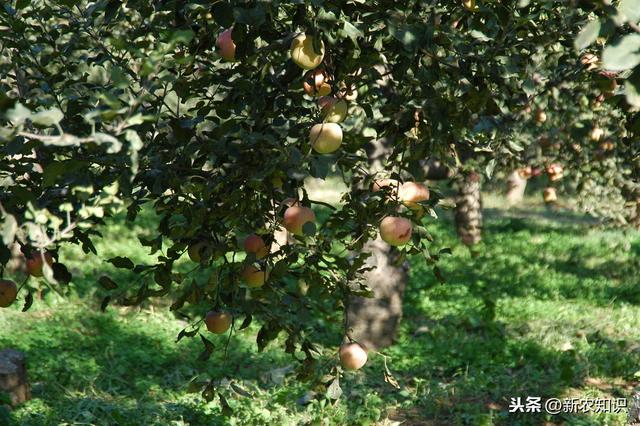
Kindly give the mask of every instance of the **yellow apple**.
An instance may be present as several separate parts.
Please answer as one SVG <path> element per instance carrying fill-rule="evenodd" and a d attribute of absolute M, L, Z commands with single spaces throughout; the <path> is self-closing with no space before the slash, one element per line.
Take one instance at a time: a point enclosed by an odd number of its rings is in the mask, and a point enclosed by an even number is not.
<path fill-rule="evenodd" d="M 196 263 L 200 263 L 204 255 L 204 259 L 207 260 L 209 253 L 207 242 L 201 241 L 193 244 L 188 247 L 188 255 L 191 260 Z"/>
<path fill-rule="evenodd" d="M 351 84 L 348 88 L 344 82 L 341 82 L 339 86 L 340 88 L 338 95 L 339 97 L 348 101 L 354 101 L 358 98 L 358 93 L 357 88 L 355 84 Z"/>
<path fill-rule="evenodd" d="M 463 7 L 468 10 L 470 11 L 474 11 L 478 10 L 478 8 L 475 0 L 462 0 Z"/>
<path fill-rule="evenodd" d="M 595 127 L 591 130 L 590 135 L 591 140 L 596 142 L 600 140 L 604 135 L 604 131 L 603 129 L 598 127 Z"/>
<path fill-rule="evenodd" d="M 544 189 L 543 194 L 543 198 L 545 203 L 551 203 L 557 201 L 557 196 L 556 189 L 552 187 L 548 187 Z"/>
<path fill-rule="evenodd" d="M 343 134 L 340 125 L 336 123 L 323 123 L 319 124 L 316 124 L 310 129 L 309 140 L 312 147 L 315 151 L 321 154 L 326 154 L 334 152 L 339 149 L 342 142 Z"/>
<path fill-rule="evenodd" d="M 246 265 L 241 272 L 241 276 L 244 282 L 251 288 L 255 288 L 262 287 L 267 280 L 269 276 L 269 272 L 266 270 L 262 270 L 252 265 Z"/>
<path fill-rule="evenodd" d="M 301 34 L 293 39 L 290 49 L 291 59 L 301 68 L 308 70 L 316 68 L 322 61 L 324 57 L 324 43 L 320 40 L 320 52 L 316 52 L 313 46 L 314 40 L 313 36 L 308 36 L 305 34 Z"/>
<path fill-rule="evenodd" d="M 384 241 L 393 246 L 401 246 L 410 241 L 412 233 L 412 224 L 409 219 L 402 217 L 387 216 L 381 221 L 379 229 L 381 237 Z"/>
<path fill-rule="evenodd" d="M 547 116 L 544 110 L 539 110 L 536 112 L 535 119 L 538 123 L 543 123 L 547 121 Z"/>
<path fill-rule="evenodd" d="M 209 311 L 206 315 L 205 319 L 205 323 L 208 330 L 209 331 L 216 334 L 223 334 L 230 328 L 232 321 L 232 317 L 229 313 L 220 311 Z"/>
<path fill-rule="evenodd" d="M 346 118 L 348 107 L 347 103 L 344 100 L 335 98 L 330 96 L 323 96 L 318 100 L 318 104 L 320 108 L 321 114 L 325 122 L 329 122 L 338 123 L 342 122 Z"/>
<path fill-rule="evenodd" d="M 325 96 L 330 94 L 332 89 L 330 84 L 328 82 L 330 79 L 326 72 L 320 69 L 316 69 L 314 70 L 308 71 L 305 75 L 303 83 L 303 87 L 307 95 L 314 97 L 317 96 Z"/>

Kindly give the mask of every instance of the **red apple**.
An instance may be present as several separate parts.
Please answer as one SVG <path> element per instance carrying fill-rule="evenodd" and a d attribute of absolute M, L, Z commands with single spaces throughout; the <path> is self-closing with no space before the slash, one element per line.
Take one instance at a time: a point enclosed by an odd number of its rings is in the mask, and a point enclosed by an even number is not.
<path fill-rule="evenodd" d="M 48 252 L 44 252 L 44 254 L 38 251 L 33 251 L 31 257 L 26 260 L 26 264 L 27 270 L 30 275 L 34 277 L 43 277 L 43 257 L 47 264 L 51 267 L 53 263 L 53 259 L 52 255 Z"/>
<path fill-rule="evenodd" d="M 236 46 L 232 38 L 232 27 L 224 31 L 219 35 L 217 39 L 216 44 L 219 53 L 222 58 L 227 61 L 235 61 Z"/>
<path fill-rule="evenodd" d="M 262 237 L 255 234 L 250 234 L 244 241 L 244 249 L 246 253 L 255 253 L 257 259 L 261 259 L 267 256 L 269 252 L 269 247 L 267 247 Z"/>
<path fill-rule="evenodd" d="M 412 224 L 409 219 L 402 217 L 387 216 L 381 221 L 379 229 L 381 237 L 384 241 L 393 246 L 401 246 L 407 243 L 411 239 L 412 231 Z"/>
<path fill-rule="evenodd" d="M 363 346 L 357 343 L 345 343 L 340 346 L 339 355 L 341 364 L 344 369 L 349 370 L 357 370 L 361 368 L 366 364 L 367 360 L 367 355 L 366 351 Z"/>
<path fill-rule="evenodd" d="M 290 232 L 296 235 L 300 236 L 304 235 L 303 228 L 306 223 L 315 221 L 315 214 L 310 208 L 301 206 L 293 206 L 286 209 L 284 216 L 284 227 Z"/>
<path fill-rule="evenodd" d="M 0 307 L 5 308 L 11 305 L 15 301 L 17 296 L 18 290 L 16 283 L 10 280 L 6 280 L 2 279 L 0 282 Z"/>

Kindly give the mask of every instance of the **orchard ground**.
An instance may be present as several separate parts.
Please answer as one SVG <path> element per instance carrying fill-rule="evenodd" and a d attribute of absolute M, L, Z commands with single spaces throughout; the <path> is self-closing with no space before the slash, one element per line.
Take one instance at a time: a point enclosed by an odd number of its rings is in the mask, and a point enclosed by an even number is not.
<path fill-rule="evenodd" d="M 453 253 L 443 257 L 440 267 L 448 283 L 441 285 L 420 257 L 411 258 L 411 276 L 405 298 L 405 316 L 397 345 L 382 351 L 399 389 L 384 381 L 384 356 L 372 353 L 362 371 L 348 373 L 341 383 L 344 394 L 336 403 L 322 397 L 304 405 L 300 403 L 309 386 L 296 380 L 291 357 L 283 352 L 281 339 L 270 343 L 264 353 L 256 353 L 257 324 L 234 334 L 224 361 L 225 336 L 207 335 L 217 347 L 208 362 L 196 361 L 203 348 L 199 338 L 174 340 L 186 323 L 170 314 L 166 306 L 148 304 L 141 308 L 108 307 L 104 314 L 99 307 L 104 292 L 96 279 L 114 268 L 70 246 L 61 255 L 75 275 L 69 299 L 50 292 L 27 313 L 19 313 L 20 305 L 0 311 L 0 347 L 12 347 L 27 352 L 34 399 L 11 413 L 0 412 L 0 424 L 38 425 L 69 424 L 167 425 L 357 424 L 453 425 L 458 424 L 526 424 L 561 423 L 575 425 L 626 425 L 626 414 L 572 415 L 508 414 L 509 398 L 532 396 L 548 397 L 614 398 L 629 396 L 640 380 L 640 291 L 640 233 L 602 229 L 593 220 L 565 211 L 552 211 L 539 203 L 537 194 L 521 208 L 507 211 L 500 196 L 486 197 L 484 242 L 473 254 L 456 240 L 449 212 L 440 211 L 444 220 L 425 219 L 438 244 L 451 247 Z M 134 228 L 117 219 L 104 228 L 105 239 L 97 241 L 97 249 L 106 256 L 125 255 L 141 263 L 148 258 L 136 237 L 152 235 L 156 219 L 144 213 Z M 231 379 L 250 396 L 242 396 L 227 388 L 226 394 L 234 414 L 224 417 L 218 399 L 206 404 L 187 384 L 199 371 Z M 327 345 L 338 345 L 332 324 L 326 324 Z M 194 267 L 184 255 L 183 271 Z"/>

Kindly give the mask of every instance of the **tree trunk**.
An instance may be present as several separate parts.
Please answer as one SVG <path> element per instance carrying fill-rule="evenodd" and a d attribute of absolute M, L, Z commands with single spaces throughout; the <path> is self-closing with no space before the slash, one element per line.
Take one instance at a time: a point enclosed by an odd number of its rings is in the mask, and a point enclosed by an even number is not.
<path fill-rule="evenodd" d="M 368 286 L 373 290 L 375 298 L 354 297 L 350 299 L 348 310 L 348 322 L 352 337 L 369 349 L 375 349 L 388 346 L 394 342 L 402 315 L 402 304 L 403 296 L 408 277 L 408 263 L 401 260 L 397 250 L 379 238 L 366 244 L 364 250 L 372 253 L 366 264 L 376 268 L 365 273 L 365 279 Z"/>
<path fill-rule="evenodd" d="M 481 187 L 480 175 L 475 172 L 471 172 L 463 174 L 459 184 L 458 192 L 456 197 L 455 216 L 455 223 L 458 236 L 465 245 L 470 246 L 477 244 L 481 241 L 482 218 Z"/>
<path fill-rule="evenodd" d="M 11 405 L 15 406 L 28 400 L 31 399 L 30 388 L 27 378 L 26 363 L 26 358 L 25 354 L 13 349 L 5 349 L 0 351 L 0 392 L 8 393 L 11 401 Z"/>
<path fill-rule="evenodd" d="M 408 262 L 401 261 L 398 251 L 379 238 L 366 244 L 363 250 L 373 253 L 368 260 L 368 264 L 377 268 L 364 274 L 367 286 L 374 292 L 374 298 L 351 297 L 347 313 L 352 337 L 370 349 L 382 348 L 392 344 L 397 333 L 402 315 L 402 303 L 404 291 L 408 278 Z M 370 164 L 369 168 L 371 173 L 383 170 L 386 158 L 392 150 L 392 142 L 383 139 L 375 141 L 368 148 Z"/>
<path fill-rule="evenodd" d="M 515 170 L 509 176 L 507 180 L 507 190 L 506 195 L 507 201 L 509 206 L 514 206 L 522 203 L 527 183 L 527 179 L 521 175 L 519 171 Z"/>

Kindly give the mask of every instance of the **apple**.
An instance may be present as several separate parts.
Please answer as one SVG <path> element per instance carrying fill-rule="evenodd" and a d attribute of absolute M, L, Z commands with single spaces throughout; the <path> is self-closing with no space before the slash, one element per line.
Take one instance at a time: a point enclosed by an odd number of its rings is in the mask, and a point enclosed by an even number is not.
<path fill-rule="evenodd" d="M 275 175 L 271 178 L 271 182 L 274 188 L 277 189 L 282 189 L 284 184 L 284 182 L 282 178 L 279 176 Z"/>
<path fill-rule="evenodd" d="M 43 258 L 50 267 L 53 263 L 53 259 L 52 255 L 48 252 L 44 252 L 44 254 L 38 251 L 33 251 L 31 257 L 26 260 L 26 264 L 27 270 L 30 275 L 34 277 L 43 277 Z"/>
<path fill-rule="evenodd" d="M 227 61 L 235 61 L 236 46 L 232 38 L 232 27 L 219 34 L 216 41 L 216 45 L 219 53 L 222 58 Z"/>
<path fill-rule="evenodd" d="M 269 276 L 269 272 L 266 270 L 262 270 L 252 265 L 246 265 L 241 272 L 241 277 L 248 287 L 253 288 L 257 288 L 262 287 L 267 280 Z"/>
<path fill-rule="evenodd" d="M 476 0 L 462 0 L 462 4 L 464 8 L 470 11 L 477 11 L 478 9 L 477 5 L 476 4 Z"/>
<path fill-rule="evenodd" d="M 5 308 L 9 306 L 16 300 L 18 289 L 16 283 L 10 280 L 6 280 L 2 279 L 0 282 L 0 307 Z"/>
<path fill-rule="evenodd" d="M 332 89 L 330 84 L 328 82 L 330 79 L 326 72 L 320 69 L 316 69 L 307 72 L 304 78 L 303 87 L 307 95 L 314 97 L 317 96 L 325 96 L 330 94 Z"/>
<path fill-rule="evenodd" d="M 594 70 L 598 68 L 599 59 L 597 55 L 590 53 L 585 53 L 585 54 L 581 56 L 580 61 L 582 64 L 586 66 L 588 71 L 590 71 Z"/>
<path fill-rule="evenodd" d="M 542 110 L 538 110 L 535 115 L 535 118 L 536 122 L 541 123 L 543 123 L 547 121 L 547 117 L 546 113 Z"/>
<path fill-rule="evenodd" d="M 557 201 L 557 196 L 556 189 L 552 187 L 548 187 L 543 190 L 543 198 L 545 203 L 551 203 Z"/>
<path fill-rule="evenodd" d="M 230 328 L 232 321 L 232 317 L 229 313 L 221 311 L 209 311 L 206 315 L 204 321 L 209 332 L 217 334 L 223 334 Z"/>
<path fill-rule="evenodd" d="M 548 166 L 547 165 L 546 171 L 551 181 L 556 181 L 560 180 L 563 176 L 564 170 L 562 166 L 558 164 L 552 164 Z"/>
<path fill-rule="evenodd" d="M 340 89 L 338 95 L 339 97 L 348 101 L 354 101 L 358 98 L 358 93 L 357 88 L 355 84 L 351 84 L 348 88 L 344 82 L 340 82 Z"/>
<path fill-rule="evenodd" d="M 323 96 L 318 100 L 318 104 L 324 121 L 329 122 L 338 123 L 342 122 L 346 118 L 348 107 L 347 103 L 344 100 L 335 98 L 330 96 Z"/>
<path fill-rule="evenodd" d="M 299 205 L 299 201 L 297 199 L 290 197 L 288 197 L 281 202 L 281 204 L 286 206 L 288 207 L 297 206 Z"/>
<path fill-rule="evenodd" d="M 316 52 L 313 47 L 314 41 L 313 36 L 308 36 L 305 34 L 301 34 L 293 39 L 290 49 L 291 58 L 298 66 L 304 69 L 309 70 L 316 68 L 322 61 L 324 57 L 324 43 L 320 39 L 320 52 Z"/>
<path fill-rule="evenodd" d="M 316 217 L 312 209 L 297 205 L 295 205 L 288 208 L 284 213 L 284 225 L 287 230 L 292 233 L 299 236 L 304 235 L 303 228 L 306 223 L 315 221 Z"/>
<path fill-rule="evenodd" d="M 209 252 L 206 241 L 201 241 L 193 244 L 188 247 L 188 256 L 193 262 L 200 263 L 203 258 L 206 260 L 209 256 L 208 257 Z"/>
<path fill-rule="evenodd" d="M 262 237 L 255 234 L 251 234 L 245 238 L 244 243 L 244 249 L 246 253 L 255 253 L 257 259 L 261 259 L 267 256 L 269 252 L 269 247 L 267 247 Z"/>
<path fill-rule="evenodd" d="M 596 142 L 600 140 L 604 136 L 604 132 L 605 133 L 603 129 L 598 127 L 594 127 L 591 131 L 590 134 L 590 138 L 591 140 Z"/>
<path fill-rule="evenodd" d="M 366 364 L 367 360 L 367 355 L 366 351 L 363 346 L 357 343 L 345 343 L 340 346 L 339 355 L 341 364 L 344 369 L 349 370 L 357 370 L 361 368 Z"/>
<path fill-rule="evenodd" d="M 517 170 L 519 176 L 523 179 L 527 179 L 531 178 L 533 174 L 533 170 L 531 166 L 527 166 L 523 168 Z"/>
<path fill-rule="evenodd" d="M 415 205 L 420 202 L 429 200 L 430 195 L 427 187 L 423 184 L 409 181 L 402 184 L 399 189 L 398 196 L 401 201 L 408 205 Z"/>
<path fill-rule="evenodd" d="M 309 135 L 309 140 L 312 147 L 315 151 L 321 154 L 326 154 L 334 152 L 339 149 L 342 142 L 343 134 L 340 125 L 336 123 L 322 123 L 320 124 L 315 124 L 311 129 Z"/>
<path fill-rule="evenodd" d="M 398 189 L 400 185 L 399 181 L 392 179 L 388 179 L 378 179 L 373 182 L 372 187 L 373 192 L 378 192 L 385 188 L 390 188 L 391 193 L 394 197 L 397 193 Z"/>
<path fill-rule="evenodd" d="M 614 144 L 612 140 L 608 139 L 600 144 L 599 147 L 602 151 L 612 151 L 614 148 Z"/>
<path fill-rule="evenodd" d="M 409 219 L 402 217 L 387 216 L 381 221 L 379 229 L 380 229 L 380 236 L 384 241 L 393 246 L 401 246 L 407 243 L 411 239 L 412 231 L 412 224 Z"/>

